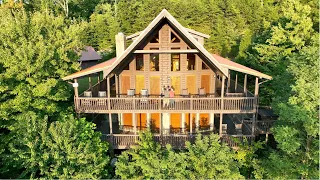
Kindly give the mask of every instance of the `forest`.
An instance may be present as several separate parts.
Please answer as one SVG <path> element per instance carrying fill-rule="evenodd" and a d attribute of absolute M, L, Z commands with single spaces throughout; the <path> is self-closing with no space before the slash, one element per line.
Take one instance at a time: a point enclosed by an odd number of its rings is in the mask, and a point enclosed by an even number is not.
<path fill-rule="evenodd" d="M 90 0 L 0 0 L 0 179 L 22 179 L 37 178 L 60 179 L 203 179 L 319 179 L 319 13 L 319 2 L 314 0 Z M 187 143 L 184 150 L 174 150 L 168 144 L 165 149 L 152 140 L 151 132 L 140 133 L 141 140 L 137 146 L 118 155 L 111 152 L 108 143 L 101 140 L 101 133 L 95 130 L 95 124 L 84 118 L 77 118 L 73 105 L 73 88 L 61 78 L 80 70 L 78 61 L 81 50 L 86 46 L 91 46 L 103 55 L 103 60 L 107 60 L 115 56 L 115 36 L 119 31 L 129 35 L 144 29 L 165 7 L 183 26 L 210 35 L 204 44 L 207 50 L 272 76 L 272 80 L 260 86 L 260 106 L 270 106 L 279 117 L 271 130 L 277 146 L 271 146 L 262 142 L 256 142 L 250 146 L 244 145 L 235 150 L 219 142 L 219 136 L 215 134 L 205 138 L 198 135 L 194 144 Z"/>

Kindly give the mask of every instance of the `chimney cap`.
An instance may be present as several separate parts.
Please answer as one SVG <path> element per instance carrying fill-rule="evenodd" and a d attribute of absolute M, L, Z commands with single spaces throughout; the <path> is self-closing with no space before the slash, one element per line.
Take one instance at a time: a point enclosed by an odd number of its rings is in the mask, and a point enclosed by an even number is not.
<path fill-rule="evenodd" d="M 124 35 L 124 33 L 122 32 L 118 32 L 118 35 Z"/>

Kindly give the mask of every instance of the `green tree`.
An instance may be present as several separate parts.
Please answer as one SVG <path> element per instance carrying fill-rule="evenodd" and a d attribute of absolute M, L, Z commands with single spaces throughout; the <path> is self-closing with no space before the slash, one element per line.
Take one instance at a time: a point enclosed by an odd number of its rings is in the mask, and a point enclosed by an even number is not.
<path fill-rule="evenodd" d="M 78 57 L 77 53 L 81 50 L 82 44 L 79 38 L 85 24 L 75 22 L 68 24 L 63 16 L 56 17 L 50 13 L 46 12 L 37 12 L 33 13 L 27 12 L 23 9 L 17 11 L 4 8 L 0 8 L 1 27 L 0 38 L 0 123 L 1 132 L 0 145 L 1 159 L 0 166 L 10 167 L 8 161 L 2 160 L 9 154 L 14 152 L 8 149 L 10 142 L 16 140 L 23 141 L 24 131 L 18 131 L 21 121 L 18 121 L 32 112 L 36 114 L 38 119 L 48 118 L 49 123 L 60 119 L 66 114 L 73 113 L 71 100 L 72 90 L 67 82 L 62 81 L 61 78 L 69 74 L 78 70 L 79 66 L 77 62 Z M 12 173 L 2 173 L 9 176 Z M 11 167 L 18 162 L 10 161 L 14 163 Z"/>
<path fill-rule="evenodd" d="M 235 155 L 231 149 L 225 145 L 220 144 L 218 135 L 212 135 L 209 137 L 202 137 L 200 134 L 196 139 L 194 145 L 187 141 L 185 150 L 172 150 L 171 146 L 167 144 L 166 148 L 161 148 L 160 144 L 154 142 L 151 132 L 148 132 L 140 134 L 140 140 L 137 147 L 123 153 L 119 156 L 116 165 L 116 175 L 125 179 L 142 179 L 147 178 L 164 179 L 172 178 L 177 179 L 195 179 L 218 178 L 242 178 L 239 171 L 239 165 L 235 159 Z"/>
<path fill-rule="evenodd" d="M 105 152 L 108 150 L 107 144 L 100 141 L 101 133 L 94 132 L 95 124 L 87 122 L 85 119 L 76 120 L 71 116 L 65 116 L 62 120 L 51 123 L 48 122 L 48 117 L 41 118 L 31 111 L 23 116 L 19 116 L 17 120 L 18 122 L 14 129 L 10 129 L 14 135 L 15 138 L 7 145 L 10 153 L 5 155 L 3 159 L 6 163 L 2 170 L 7 174 L 6 178 L 37 178 L 60 179 L 94 179 L 103 177 L 107 177 L 108 172 L 107 167 L 109 159 Z M 12 173 L 12 168 L 17 172 L 16 177 L 14 174 L 8 175 L 8 173 Z"/>
<path fill-rule="evenodd" d="M 176 153 L 172 150 L 169 144 L 166 148 L 161 148 L 161 144 L 154 142 L 152 134 L 148 131 L 139 135 L 140 139 L 137 146 L 129 150 L 124 152 L 118 157 L 118 161 L 116 163 L 116 169 L 115 171 L 117 176 L 123 179 L 150 179 L 148 178 L 157 179 L 180 178 L 183 178 L 182 173 L 185 168 L 186 164 L 183 158 L 179 157 L 180 155 Z"/>
<path fill-rule="evenodd" d="M 93 47 L 96 49 L 100 50 L 105 51 L 112 49 L 115 45 L 115 36 L 119 31 L 119 24 L 115 18 L 115 14 L 114 9 L 112 5 L 105 3 L 107 4 L 100 4 L 96 6 L 94 13 L 90 16 L 90 20 L 87 27 L 86 28 L 85 32 L 84 43 Z"/>
<path fill-rule="evenodd" d="M 196 139 L 194 145 L 189 142 L 186 143 L 186 152 L 182 152 L 182 153 L 186 159 L 187 168 L 185 172 L 185 177 L 188 179 L 234 179 L 244 178 L 240 175 L 239 168 L 239 164 L 235 159 L 235 155 L 233 151 L 225 144 L 220 144 L 220 138 L 217 134 L 213 134 L 209 136 L 204 136 L 198 135 Z"/>

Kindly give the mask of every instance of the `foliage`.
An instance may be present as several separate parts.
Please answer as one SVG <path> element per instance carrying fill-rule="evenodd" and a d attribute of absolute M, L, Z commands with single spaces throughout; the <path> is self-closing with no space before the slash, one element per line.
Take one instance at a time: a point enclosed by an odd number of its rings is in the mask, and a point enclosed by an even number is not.
<path fill-rule="evenodd" d="M 140 140 L 137 147 L 134 148 L 122 153 L 118 158 L 116 165 L 116 175 L 125 179 L 132 178 L 136 179 L 153 178 L 157 179 L 162 178 L 196 179 L 217 178 L 242 178 L 238 169 L 238 164 L 232 151 L 225 145 L 221 145 L 219 142 L 219 136 L 215 135 L 211 135 L 210 137 L 202 137 L 199 135 L 196 139 L 194 144 L 187 142 L 185 151 L 173 151 L 170 145 L 168 145 L 162 149 L 159 143 L 154 142 L 151 132 L 147 132 L 140 134 Z"/>
<path fill-rule="evenodd" d="M 64 117 L 62 120 L 51 123 L 48 122 L 48 117 L 41 118 L 31 111 L 17 118 L 18 123 L 14 128 L 10 129 L 14 135 L 15 138 L 8 144 L 10 153 L 4 157 L 5 165 L 4 170 L 15 169 L 15 171 L 20 170 L 22 174 L 17 174 L 17 176 L 11 175 L 12 178 L 38 178 L 61 179 L 82 179 L 107 177 L 107 167 L 109 159 L 106 155 L 107 145 L 100 140 L 101 133 L 94 132 L 95 124 L 87 122 L 85 119 L 76 120 L 71 116 Z"/>

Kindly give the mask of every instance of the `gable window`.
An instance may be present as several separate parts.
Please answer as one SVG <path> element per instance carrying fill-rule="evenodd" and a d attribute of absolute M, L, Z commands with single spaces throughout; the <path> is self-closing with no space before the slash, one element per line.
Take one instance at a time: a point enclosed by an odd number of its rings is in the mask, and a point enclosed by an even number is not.
<path fill-rule="evenodd" d="M 159 43 L 159 32 L 156 32 L 156 33 L 152 38 L 150 42 L 151 43 Z"/>
<path fill-rule="evenodd" d="M 179 43 L 180 41 L 180 40 L 172 31 L 171 33 L 171 37 L 170 42 L 173 43 Z"/>
<path fill-rule="evenodd" d="M 124 70 L 129 70 L 129 64 L 127 64 L 124 68 Z"/>
<path fill-rule="evenodd" d="M 196 69 L 196 65 L 195 54 L 189 54 L 188 52 L 187 57 L 187 70 L 195 70 Z"/>
<path fill-rule="evenodd" d="M 210 68 L 203 62 L 202 63 L 202 70 L 206 70 Z"/>
<path fill-rule="evenodd" d="M 157 53 L 154 53 L 150 54 L 150 71 L 159 71 L 159 54 Z M 159 48 L 150 48 L 150 50 L 159 50 Z"/>
<path fill-rule="evenodd" d="M 172 53 L 174 54 L 171 54 L 171 71 L 180 71 L 180 54 L 176 53 Z M 179 49 L 181 48 L 172 48 L 173 50 Z"/>
<path fill-rule="evenodd" d="M 144 69 L 144 63 L 143 54 L 137 54 L 136 57 L 136 70 L 139 71 L 143 71 Z"/>

